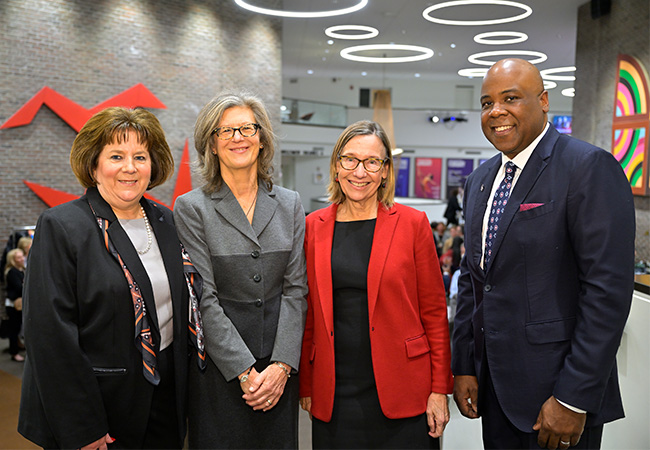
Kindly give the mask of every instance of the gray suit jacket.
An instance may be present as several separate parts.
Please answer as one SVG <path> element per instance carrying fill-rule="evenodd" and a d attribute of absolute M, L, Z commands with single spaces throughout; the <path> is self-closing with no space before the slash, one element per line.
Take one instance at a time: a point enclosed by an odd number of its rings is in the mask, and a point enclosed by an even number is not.
<path fill-rule="evenodd" d="M 212 194 L 206 194 L 200 187 L 178 198 L 175 204 L 174 216 L 179 236 L 204 281 L 204 287 L 201 307 L 208 355 L 229 382 L 261 358 L 270 357 L 274 361 L 282 361 L 294 368 L 298 368 L 307 307 L 306 298 L 307 288 L 304 249 L 305 216 L 299 195 L 295 192 L 276 186 L 269 191 L 263 183 L 259 187 L 252 226 L 248 221 L 241 207 L 227 185 L 223 183 L 221 188 Z"/>

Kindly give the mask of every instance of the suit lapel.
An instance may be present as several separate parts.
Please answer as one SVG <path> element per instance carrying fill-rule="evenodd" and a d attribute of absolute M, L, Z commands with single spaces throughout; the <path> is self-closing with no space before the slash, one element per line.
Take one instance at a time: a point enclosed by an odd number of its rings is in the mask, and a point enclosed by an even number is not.
<path fill-rule="evenodd" d="M 313 237 L 309 239 L 314 243 L 313 255 L 318 255 L 318 259 L 315 263 L 315 277 L 318 282 L 318 296 L 328 334 L 333 333 L 333 296 L 332 273 L 331 260 L 334 229 L 338 204 L 333 204 L 324 210 L 314 214 L 318 214 L 318 219 L 313 222 L 313 230 L 309 230 Z"/>
<path fill-rule="evenodd" d="M 216 211 L 237 230 L 249 239 L 259 245 L 257 237 L 245 214 L 236 198 L 226 183 L 222 182 L 220 189 L 212 194 L 213 203 Z M 260 192 L 258 190 L 258 200 L 260 196 Z"/>
<path fill-rule="evenodd" d="M 508 229 L 515 215 L 519 209 L 519 205 L 524 202 L 529 193 L 546 167 L 553 148 L 560 134 L 551 127 L 534 150 L 526 164 L 511 193 L 508 202 L 502 215 L 499 221 L 499 231 L 493 246 L 491 261 L 486 268 L 486 271 L 490 269 L 492 262 L 496 259 L 500 246 L 508 232 Z"/>
<path fill-rule="evenodd" d="M 257 200 L 254 212 L 252 226 L 256 239 L 258 238 L 269 223 L 274 215 L 278 204 L 273 190 L 269 191 L 266 185 L 263 182 L 258 189 Z"/>
<path fill-rule="evenodd" d="M 480 187 L 478 191 L 472 192 L 475 196 L 473 201 L 475 202 L 471 216 L 473 220 L 470 226 L 469 232 L 471 236 L 476 236 L 481 237 L 482 233 L 483 219 L 484 217 L 494 181 L 501 166 L 501 156 L 498 155 L 484 163 L 487 170 L 482 178 L 477 181 Z M 472 249 L 467 249 L 472 256 L 476 266 L 479 266 L 484 250 L 482 243 L 482 239 L 472 239 Z"/>
<path fill-rule="evenodd" d="M 368 291 L 368 299 L 369 319 L 371 324 L 379 292 L 379 286 L 387 259 L 388 254 L 399 218 L 399 214 L 394 207 L 387 211 L 382 204 L 379 204 L 368 270 L 368 277 L 367 281 Z"/>

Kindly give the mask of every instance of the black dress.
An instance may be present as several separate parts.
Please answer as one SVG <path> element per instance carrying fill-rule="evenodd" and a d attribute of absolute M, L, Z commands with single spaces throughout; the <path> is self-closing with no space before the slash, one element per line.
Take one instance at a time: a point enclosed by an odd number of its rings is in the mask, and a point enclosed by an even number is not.
<path fill-rule="evenodd" d="M 429 436 L 425 414 L 411 418 L 399 419 L 389 419 L 382 413 L 375 383 L 370 346 L 367 289 L 368 270 L 376 219 L 350 222 L 335 222 L 332 252 L 333 305 L 334 319 L 335 371 L 336 381 L 332 418 L 329 423 L 313 418 L 312 427 L 312 441 L 314 449 L 341 448 L 397 448 L 401 449 L 422 448 L 438 448 L 438 441 Z"/>

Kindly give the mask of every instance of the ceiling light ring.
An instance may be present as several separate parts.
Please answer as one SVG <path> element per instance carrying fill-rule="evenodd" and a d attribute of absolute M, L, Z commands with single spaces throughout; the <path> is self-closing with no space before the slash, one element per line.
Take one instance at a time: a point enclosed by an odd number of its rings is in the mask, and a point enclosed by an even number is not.
<path fill-rule="evenodd" d="M 379 35 L 379 30 L 373 27 L 360 25 L 338 25 L 326 28 L 324 33 L 329 37 L 337 39 L 351 40 L 355 40 L 368 39 L 373 38 Z M 344 31 L 342 30 L 359 31 L 366 31 L 366 34 L 355 34 L 353 35 L 336 33 L 339 31 Z"/>
<path fill-rule="evenodd" d="M 545 69 L 540 71 L 541 75 L 544 80 L 563 81 L 575 81 L 576 79 L 574 75 L 553 75 L 551 74 L 566 72 L 576 72 L 576 66 L 568 66 L 566 67 L 561 67 Z"/>
<path fill-rule="evenodd" d="M 528 60 L 529 63 L 534 64 L 538 64 L 547 60 L 548 56 L 544 53 L 536 51 L 524 50 L 495 50 L 497 51 L 492 51 L 476 53 L 468 57 L 468 61 L 474 64 L 487 66 L 491 66 L 497 61 L 485 61 L 481 59 L 486 57 L 493 56 L 518 55 L 521 56 L 536 56 L 537 59 Z"/>
<path fill-rule="evenodd" d="M 368 4 L 368 0 L 360 0 L 357 4 L 350 7 L 336 10 L 326 11 L 305 12 L 277 10 L 259 7 L 252 5 L 247 2 L 249 0 L 234 0 L 237 5 L 247 10 L 258 13 L 273 16 L 291 18 L 317 18 L 338 16 L 351 13 L 359 10 L 363 8 Z"/>
<path fill-rule="evenodd" d="M 524 42 L 529 39 L 527 33 L 512 31 L 495 31 L 493 32 L 488 32 L 477 34 L 473 39 L 476 43 L 488 45 L 506 45 L 519 43 Z M 499 37 L 502 36 L 508 36 L 513 39 L 499 39 L 501 40 L 487 39 L 494 37 Z"/>
<path fill-rule="evenodd" d="M 553 81 L 549 80 L 543 80 L 543 85 L 545 90 L 549 90 L 553 89 L 557 87 L 557 83 Z"/>
<path fill-rule="evenodd" d="M 532 14 L 532 8 L 520 2 L 505 0 L 455 0 L 439 3 L 431 6 L 425 9 L 422 14 L 425 19 L 435 23 L 446 25 L 471 26 L 492 25 L 513 22 L 524 19 Z M 430 15 L 430 13 L 436 10 L 451 7 L 465 5 L 475 5 L 477 4 L 498 5 L 516 7 L 525 11 L 520 15 L 498 19 L 484 20 L 450 20 L 437 18 Z"/>
<path fill-rule="evenodd" d="M 563 89 L 561 92 L 562 95 L 568 97 L 575 97 L 575 88 L 565 88 L 567 89 Z"/>
<path fill-rule="evenodd" d="M 486 74 L 489 69 L 487 68 L 480 67 L 476 67 L 474 68 L 469 68 L 461 69 L 457 72 L 459 76 L 467 77 L 470 78 L 479 77 L 483 78 Z"/>
<path fill-rule="evenodd" d="M 428 48 L 419 46 L 398 44 L 369 44 L 350 47 L 345 48 L 340 51 L 340 56 L 346 59 L 359 62 L 378 63 L 398 63 L 419 61 L 428 59 L 434 56 L 434 51 Z M 420 55 L 401 57 L 368 57 L 352 55 L 352 53 L 363 51 L 370 51 L 372 50 L 407 51 L 420 52 Z"/>

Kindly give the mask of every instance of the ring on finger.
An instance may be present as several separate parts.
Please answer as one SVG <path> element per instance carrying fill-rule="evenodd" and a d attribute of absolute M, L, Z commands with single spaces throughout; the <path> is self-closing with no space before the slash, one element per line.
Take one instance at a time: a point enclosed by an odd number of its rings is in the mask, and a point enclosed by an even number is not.
<path fill-rule="evenodd" d="M 567 442 L 567 441 L 560 440 L 560 444 L 563 445 L 570 446 L 570 441 Z"/>
<path fill-rule="evenodd" d="M 267 403 L 270 405 L 272 405 L 272 401 L 269 399 L 267 399 Z"/>

